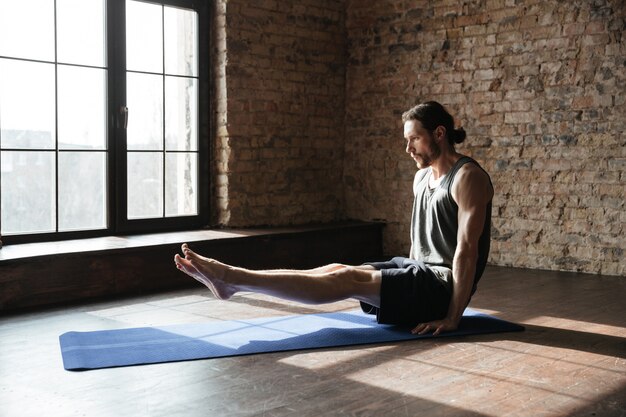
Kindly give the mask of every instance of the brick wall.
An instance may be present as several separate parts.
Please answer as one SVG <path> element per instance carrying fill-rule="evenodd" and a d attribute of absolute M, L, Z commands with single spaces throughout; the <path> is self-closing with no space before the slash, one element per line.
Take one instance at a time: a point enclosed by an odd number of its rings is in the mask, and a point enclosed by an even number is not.
<path fill-rule="evenodd" d="M 446 105 L 468 132 L 468 141 L 458 149 L 478 159 L 491 174 L 496 188 L 491 264 L 626 275 L 624 224 L 625 152 L 626 64 L 624 0 L 563 1 L 511 0 L 381 0 L 371 1 L 349 0 L 218 0 L 215 18 L 216 135 L 214 173 L 215 223 L 229 225 L 293 224 L 349 218 L 386 221 L 385 250 L 391 254 L 407 254 L 414 163 L 404 153 L 400 114 L 417 102 L 433 98 Z"/>
<path fill-rule="evenodd" d="M 404 153 L 400 116 L 403 110 L 422 100 L 435 99 L 445 104 L 468 133 L 468 141 L 457 149 L 475 157 L 492 175 L 497 195 L 494 201 L 493 236 L 491 263 L 502 265 L 626 275 L 624 227 L 625 220 L 624 197 L 626 169 L 626 93 L 626 50 L 625 3 L 618 0 L 572 1 L 501 0 L 375 1 L 347 1 L 346 27 L 348 39 L 345 174 L 347 215 L 363 219 L 385 219 L 389 224 L 384 241 L 387 252 L 407 254 L 413 163 Z"/>
<path fill-rule="evenodd" d="M 340 218 L 343 207 L 342 172 L 344 125 L 345 58 L 344 5 L 342 1 L 318 0 L 281 1 L 275 0 L 222 0 L 215 3 L 214 34 L 216 137 L 214 149 L 214 223 L 232 226 L 281 225 L 331 221 Z"/>

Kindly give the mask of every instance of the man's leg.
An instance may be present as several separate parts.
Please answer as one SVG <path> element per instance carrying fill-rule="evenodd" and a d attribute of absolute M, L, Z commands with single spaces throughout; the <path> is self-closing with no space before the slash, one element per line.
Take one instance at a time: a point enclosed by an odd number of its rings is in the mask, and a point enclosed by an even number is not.
<path fill-rule="evenodd" d="M 227 299 L 239 291 L 247 291 L 260 293 L 307 304 L 319 304 L 333 302 L 351 298 L 376 306 L 380 305 L 381 272 L 369 267 L 354 267 L 336 264 L 304 271 L 292 270 L 255 271 L 231 266 L 196 254 L 185 243 L 182 247 L 184 257 L 175 254 L 175 263 L 179 269 L 205 285 L 220 299 Z"/>
<path fill-rule="evenodd" d="M 281 269 L 259 270 L 255 270 L 255 272 L 259 272 L 269 274 L 299 273 L 300 274 L 315 275 L 324 273 L 335 272 L 347 268 L 352 268 L 362 270 L 366 270 L 373 271 L 377 268 L 367 265 L 354 266 L 343 264 L 335 263 L 326 265 L 310 269 L 295 270 L 293 269 Z"/>

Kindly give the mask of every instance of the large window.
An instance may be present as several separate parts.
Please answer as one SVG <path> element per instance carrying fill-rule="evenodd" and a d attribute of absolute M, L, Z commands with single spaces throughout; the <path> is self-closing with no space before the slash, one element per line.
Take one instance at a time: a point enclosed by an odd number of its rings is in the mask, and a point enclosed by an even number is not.
<path fill-rule="evenodd" d="M 0 231 L 6 243 L 101 235 L 123 232 L 168 230 L 197 227 L 206 223 L 208 177 L 206 126 L 208 110 L 206 56 L 208 46 L 206 38 L 208 17 L 204 6 L 199 7 L 192 1 L 147 2 L 130 0 L 0 0 Z"/>

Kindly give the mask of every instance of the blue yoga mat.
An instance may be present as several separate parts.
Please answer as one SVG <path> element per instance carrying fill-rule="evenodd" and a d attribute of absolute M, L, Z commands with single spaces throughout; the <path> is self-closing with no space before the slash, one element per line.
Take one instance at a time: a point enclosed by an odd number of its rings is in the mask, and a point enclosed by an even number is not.
<path fill-rule="evenodd" d="M 59 337 L 65 370 L 82 370 L 222 357 L 295 350 L 391 342 L 429 338 L 433 335 L 412 335 L 407 327 L 377 324 L 374 317 L 358 311 L 351 311 L 244 320 L 238 320 L 177 325 L 84 332 L 67 332 Z M 467 308 L 456 331 L 442 334 L 436 337 L 446 337 L 525 330 L 522 326 L 499 319 Z"/>

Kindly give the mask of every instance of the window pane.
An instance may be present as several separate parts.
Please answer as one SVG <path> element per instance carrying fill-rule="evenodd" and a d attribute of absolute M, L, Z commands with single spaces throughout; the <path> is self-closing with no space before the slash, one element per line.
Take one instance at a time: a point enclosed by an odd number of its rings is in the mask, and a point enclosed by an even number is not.
<path fill-rule="evenodd" d="M 55 152 L 22 152 L 2 151 L 0 163 L 1 169 L 0 177 L 1 197 L 1 234 L 5 235 L 22 233 L 49 232 L 55 231 Z"/>
<path fill-rule="evenodd" d="M 197 41 L 197 13 L 194 11 L 168 7 L 164 7 L 165 56 L 165 71 L 167 74 L 178 75 L 198 76 Z"/>
<path fill-rule="evenodd" d="M 57 58 L 59 62 L 105 67 L 105 0 L 56 0 L 57 8 Z"/>
<path fill-rule="evenodd" d="M 55 147 L 55 82 L 54 65 L 50 64 L 18 61 L 5 59 L 0 59 L 0 109 L 1 147 L 6 148 L 35 149 L 50 149 Z"/>
<path fill-rule="evenodd" d="M 165 208 L 166 216 L 170 216 L 193 215 L 197 214 L 197 155 L 193 153 L 168 153 L 166 156 Z"/>
<path fill-rule="evenodd" d="M 194 78 L 198 73 L 197 28 L 197 12 L 171 7 L 163 7 L 131 0 L 127 0 L 127 102 L 129 113 L 127 133 L 128 167 L 128 218 L 148 218 L 163 217 L 163 208 L 165 203 L 166 216 L 197 215 L 197 179 L 198 155 L 190 153 L 150 154 L 133 151 L 198 151 L 198 80 Z M 165 166 L 164 179 L 158 169 L 163 169 L 163 162 Z M 163 74 L 163 60 L 165 60 L 165 71 L 168 75 Z M 162 188 L 145 184 L 160 184 Z M 157 72 L 161 74 L 148 74 L 144 72 Z"/>
<path fill-rule="evenodd" d="M 166 114 L 165 125 L 166 149 L 171 150 L 197 150 L 197 120 L 198 84 L 196 79 L 165 76 L 165 116 Z"/>
<path fill-rule="evenodd" d="M 97 229 L 106 228 L 106 187 L 105 174 L 106 156 L 104 152 L 61 152 L 58 157 L 59 169 L 59 231 Z"/>
<path fill-rule="evenodd" d="M 0 0 L 0 55 L 14 57 L 50 61 L 54 61 L 54 1 L 48 0 Z"/>
<path fill-rule="evenodd" d="M 126 4 L 126 48 L 127 70 L 163 73 L 163 53 L 162 6 L 158 5 L 129 0 Z"/>
<path fill-rule="evenodd" d="M 132 152 L 127 154 L 127 201 L 128 219 L 146 218 L 155 217 L 163 217 L 163 153 L 146 153 Z"/>
<path fill-rule="evenodd" d="M 58 65 L 58 133 L 60 149 L 106 149 L 106 70 Z"/>
<path fill-rule="evenodd" d="M 129 114 L 127 132 L 127 145 L 128 149 L 137 150 L 158 150 L 163 149 L 163 81 L 162 76 L 145 74 L 127 73 L 127 99 Z"/>

